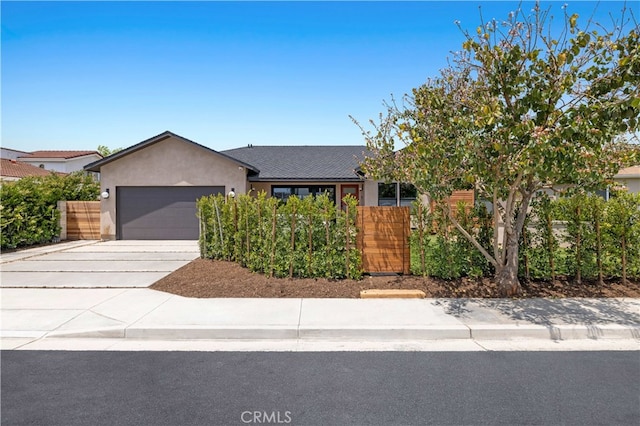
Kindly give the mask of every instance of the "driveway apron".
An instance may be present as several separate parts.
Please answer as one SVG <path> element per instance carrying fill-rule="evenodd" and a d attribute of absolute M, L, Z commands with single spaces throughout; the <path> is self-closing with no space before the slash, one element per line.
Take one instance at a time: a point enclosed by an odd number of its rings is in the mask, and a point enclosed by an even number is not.
<path fill-rule="evenodd" d="M 188 263 L 199 256 L 197 241 L 161 241 L 127 241 L 85 242 L 87 244 L 63 243 L 47 251 L 33 250 L 29 256 L 28 250 L 18 256 L 11 254 L 3 255 L 0 267 L 1 274 L 0 287 L 5 288 L 141 288 L 148 287 L 156 281 Z"/>

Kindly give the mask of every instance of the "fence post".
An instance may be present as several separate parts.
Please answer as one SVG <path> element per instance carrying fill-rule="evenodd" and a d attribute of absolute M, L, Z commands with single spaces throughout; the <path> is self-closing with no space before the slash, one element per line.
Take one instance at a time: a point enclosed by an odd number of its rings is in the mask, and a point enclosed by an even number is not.
<path fill-rule="evenodd" d="M 273 205 L 272 224 L 271 242 L 270 265 L 270 269 L 269 276 L 273 278 L 274 272 L 275 247 L 276 245 L 276 235 L 277 213 L 277 205 L 275 204 Z"/>
<path fill-rule="evenodd" d="M 59 221 L 60 229 L 60 240 L 67 240 L 67 202 L 63 200 L 61 201 L 57 201 L 57 208 L 60 213 Z"/>
<path fill-rule="evenodd" d="M 200 258 L 206 258 L 206 247 L 208 243 L 206 236 L 206 227 L 202 216 L 203 212 L 202 207 L 198 206 L 199 233 L 200 253 Z"/>
<path fill-rule="evenodd" d="M 425 257 L 424 236 L 424 217 L 423 204 L 420 202 L 418 205 L 418 217 L 419 239 L 420 255 L 421 269 L 421 273 L 424 277 L 426 274 L 426 261 Z"/>
<path fill-rule="evenodd" d="M 347 202 L 346 207 L 345 213 L 346 219 L 345 223 L 346 229 L 346 260 L 345 264 L 346 268 L 345 275 L 348 278 L 350 278 L 350 272 L 349 274 L 350 268 L 349 270 L 350 264 L 349 260 L 350 254 L 350 241 L 349 224 L 350 220 L 349 211 L 349 205 Z"/>
<path fill-rule="evenodd" d="M 297 211 L 296 206 L 294 203 L 292 210 L 291 236 L 291 247 L 290 245 L 291 252 L 289 266 L 289 278 L 293 278 L 294 267 L 295 245 L 295 239 L 296 221 L 296 217 Z"/>

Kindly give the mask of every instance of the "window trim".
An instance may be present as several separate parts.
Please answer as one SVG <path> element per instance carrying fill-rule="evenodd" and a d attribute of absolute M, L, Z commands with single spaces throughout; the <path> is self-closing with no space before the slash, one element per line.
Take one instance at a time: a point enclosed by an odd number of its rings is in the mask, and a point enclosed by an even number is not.
<path fill-rule="evenodd" d="M 414 201 L 418 199 L 417 189 L 412 185 L 407 183 L 397 182 L 378 182 L 378 206 L 389 206 L 389 202 L 393 198 L 387 197 L 381 198 L 380 193 L 380 189 L 381 185 L 393 185 L 395 195 L 394 198 L 395 198 L 394 207 L 411 205 Z M 409 185 L 413 186 L 413 187 L 416 192 L 415 197 L 402 197 L 401 184 Z M 381 204 L 381 200 L 387 200 L 387 204 Z"/>
<path fill-rule="evenodd" d="M 271 196 L 275 197 L 284 202 L 291 196 L 296 196 L 300 198 L 304 198 L 306 196 L 315 196 L 322 193 L 329 192 L 329 198 L 333 201 L 334 205 L 336 201 L 336 185 L 320 185 L 316 184 L 312 185 L 306 185 L 303 184 L 299 185 L 271 185 Z M 275 196 L 275 189 L 298 189 L 301 188 L 305 188 L 309 190 L 309 194 L 304 196 L 299 195 L 294 193 L 289 194 L 286 199 L 281 198 Z M 331 187 L 332 191 L 326 191 Z"/>

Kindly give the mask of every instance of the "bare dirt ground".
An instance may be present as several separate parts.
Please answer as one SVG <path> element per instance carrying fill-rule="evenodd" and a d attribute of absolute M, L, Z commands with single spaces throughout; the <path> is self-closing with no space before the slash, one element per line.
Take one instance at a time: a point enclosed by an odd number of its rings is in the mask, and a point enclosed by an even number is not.
<path fill-rule="evenodd" d="M 424 291 L 428 298 L 487 298 L 498 297 L 497 287 L 490 279 L 473 280 L 465 278 L 449 281 L 418 276 L 366 276 L 360 281 L 350 280 L 269 278 L 260 274 L 253 273 L 237 264 L 232 262 L 197 259 L 151 285 L 152 289 L 194 298 L 220 298 L 225 297 L 254 298 L 358 298 L 361 290 L 370 289 L 418 289 Z M 559 279 L 554 282 L 544 281 L 522 283 L 523 291 L 522 298 L 548 297 L 552 298 L 575 297 L 597 298 L 616 297 L 640 297 L 640 282 L 634 281 L 622 286 L 621 280 L 608 280 L 601 286 L 594 282 L 583 282 L 582 286 L 566 280 Z"/>

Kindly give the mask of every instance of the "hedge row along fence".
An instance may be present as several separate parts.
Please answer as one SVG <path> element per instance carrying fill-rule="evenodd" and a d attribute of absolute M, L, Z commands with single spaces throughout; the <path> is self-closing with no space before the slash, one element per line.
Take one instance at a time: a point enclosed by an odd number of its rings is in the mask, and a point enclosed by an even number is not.
<path fill-rule="evenodd" d="M 221 194 L 200 198 L 197 202 L 197 209 L 200 222 L 200 251 L 203 258 L 234 261 L 253 271 L 276 277 L 314 277 L 359 279 L 362 275 L 361 255 L 356 246 L 356 214 L 357 199 L 349 196 L 343 200 L 346 206 L 344 211 L 336 209 L 335 203 L 326 195 L 305 198 L 289 197 L 286 203 L 261 192 L 255 197 L 244 194 L 228 200 Z"/>
<path fill-rule="evenodd" d="M 97 200 L 99 193 L 99 184 L 91 176 L 85 175 L 82 171 L 66 175 L 53 174 L 42 177 L 27 177 L 14 182 L 3 182 L 0 186 L 0 244 L 2 249 L 10 249 L 55 241 L 60 237 L 59 218 L 60 214 L 57 208 L 57 202 L 61 200 L 74 201 L 84 201 Z"/>
<path fill-rule="evenodd" d="M 520 278 L 527 280 L 553 280 L 559 277 L 566 277 L 580 284 L 584 279 L 602 281 L 609 278 L 640 278 L 640 195 L 620 192 L 607 201 L 598 196 L 581 194 L 552 201 L 547 197 L 541 197 L 533 204 L 520 244 Z M 492 267 L 476 249 L 455 229 L 437 206 L 432 212 L 418 204 L 414 208 L 414 230 L 411 237 L 412 254 L 411 273 L 449 279 L 465 276 L 480 277 L 492 274 Z M 459 204 L 455 214 L 466 230 L 475 234 L 486 249 L 491 250 L 491 240 L 493 233 L 493 223 L 484 205 L 472 209 Z"/>
<path fill-rule="evenodd" d="M 415 275 L 420 275 L 446 279 L 453 279 L 465 276 L 477 278 L 490 274 L 492 266 L 476 248 L 454 227 L 443 210 L 443 206 L 436 204 L 432 204 L 429 209 L 417 200 L 413 207 L 413 229 L 410 240 L 412 256 L 411 261 L 411 272 Z M 459 202 L 455 208 L 455 215 L 466 231 L 476 235 L 483 247 L 490 249 L 493 232 L 492 219 L 484 206 L 478 206 L 471 208 L 466 202 Z"/>
<path fill-rule="evenodd" d="M 531 216 L 522 243 L 521 275 L 527 279 L 554 279 L 559 276 L 569 276 L 579 283 L 584 279 L 595 279 L 601 283 L 608 278 L 622 278 L 623 282 L 630 278 L 640 278 L 640 195 L 621 192 L 606 201 L 599 196 L 582 194 L 551 201 L 545 197 L 539 199 L 534 206 L 535 216 Z"/>

